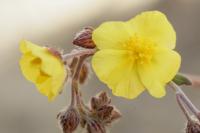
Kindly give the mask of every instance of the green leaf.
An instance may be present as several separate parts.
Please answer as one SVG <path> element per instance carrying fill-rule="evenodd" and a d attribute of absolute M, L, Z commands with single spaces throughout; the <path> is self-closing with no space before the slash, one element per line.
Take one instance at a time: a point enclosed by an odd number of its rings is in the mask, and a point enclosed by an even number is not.
<path fill-rule="evenodd" d="M 190 79 L 185 75 L 178 73 L 174 78 L 172 81 L 176 83 L 178 85 L 192 85 L 192 83 Z"/>

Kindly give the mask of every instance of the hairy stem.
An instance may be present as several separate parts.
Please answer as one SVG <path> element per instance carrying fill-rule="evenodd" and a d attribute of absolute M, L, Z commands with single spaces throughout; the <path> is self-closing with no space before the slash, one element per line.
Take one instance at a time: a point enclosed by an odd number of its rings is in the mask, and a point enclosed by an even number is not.
<path fill-rule="evenodd" d="M 176 93 L 176 99 L 179 106 L 183 112 L 186 117 L 188 121 L 191 121 L 191 118 L 189 113 L 181 99 L 181 94 L 180 93 Z"/>
<path fill-rule="evenodd" d="M 199 113 L 199 111 L 196 107 L 191 101 L 185 94 L 180 87 L 173 82 L 170 82 L 169 84 L 175 91 L 175 92 L 179 94 L 180 98 L 179 101 L 181 98 L 182 101 L 194 115 L 200 120 Z"/>
<path fill-rule="evenodd" d="M 72 85 L 71 83 L 72 87 L 72 91 L 76 93 L 75 94 L 77 102 L 77 106 L 81 107 L 79 106 L 81 106 L 81 102 L 79 90 L 79 77 L 82 66 L 84 61 L 87 56 L 85 55 L 83 56 L 81 56 L 78 60 L 78 62 L 74 71 L 74 74 L 72 78 Z"/>
<path fill-rule="evenodd" d="M 70 67 L 72 78 L 74 76 L 74 72 L 76 68 L 78 60 L 78 58 L 76 57 L 74 57 L 70 65 Z M 76 93 L 74 88 L 72 86 L 71 92 L 71 96 L 72 94 L 71 99 L 71 106 L 75 106 L 76 97 Z M 71 81 L 71 85 L 73 82 L 74 81 Z"/>
<path fill-rule="evenodd" d="M 83 56 L 87 55 L 90 56 L 88 55 L 93 55 L 96 51 L 96 49 L 84 49 L 82 50 L 72 51 L 71 53 L 62 55 L 62 59 L 65 60 L 69 59 L 70 58 Z"/>

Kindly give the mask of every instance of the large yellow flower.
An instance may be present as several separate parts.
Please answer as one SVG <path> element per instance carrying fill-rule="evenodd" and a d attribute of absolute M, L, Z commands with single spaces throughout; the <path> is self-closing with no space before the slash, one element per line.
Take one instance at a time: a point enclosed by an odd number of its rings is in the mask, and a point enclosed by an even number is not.
<path fill-rule="evenodd" d="M 22 72 L 26 79 L 34 83 L 39 91 L 39 92 L 48 97 L 49 100 L 53 100 L 59 93 L 61 90 L 67 74 L 63 63 L 59 58 L 53 55 L 49 52 L 47 48 L 39 46 L 27 41 L 22 41 L 20 44 L 20 49 L 23 54 L 23 55 L 20 61 L 20 67 Z"/>
<path fill-rule="evenodd" d="M 157 97 L 161 97 L 165 95 L 165 84 L 171 81 L 176 74 L 180 66 L 181 58 L 179 54 L 173 50 L 175 48 L 176 38 L 176 34 L 172 26 L 169 22 L 164 14 L 158 11 L 147 11 L 149 12 L 144 12 L 138 15 L 134 18 L 126 22 L 106 22 L 99 26 L 93 33 L 92 37 L 99 51 L 93 56 L 92 63 L 93 68 L 100 80 L 107 84 L 112 91 L 115 95 L 120 96 L 131 99 L 136 97 L 146 89 L 147 89 L 152 96 Z"/>

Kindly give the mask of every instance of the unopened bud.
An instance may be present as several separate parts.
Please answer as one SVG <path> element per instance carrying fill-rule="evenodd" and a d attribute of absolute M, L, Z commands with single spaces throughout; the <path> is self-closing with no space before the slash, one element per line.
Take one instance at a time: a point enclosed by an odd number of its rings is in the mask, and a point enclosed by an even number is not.
<path fill-rule="evenodd" d="M 87 129 L 88 133 L 106 133 L 106 129 L 105 128 L 101 123 L 95 120 L 93 120 L 89 123 L 87 123 Z"/>
<path fill-rule="evenodd" d="M 200 124 L 198 120 L 190 120 L 192 121 L 188 121 L 186 129 L 186 133 L 200 133 Z"/>
<path fill-rule="evenodd" d="M 111 116 L 111 114 L 114 108 L 111 106 L 105 106 L 101 107 L 99 110 L 98 108 L 97 114 L 98 118 L 102 119 L 100 120 L 105 120 L 110 118 Z"/>
<path fill-rule="evenodd" d="M 109 105 L 111 103 L 111 99 L 107 94 L 106 92 L 99 92 L 101 93 L 97 94 L 97 96 L 91 98 L 90 104 L 91 102 L 91 107 L 93 110 L 97 110 L 103 107 L 104 106 Z"/>
<path fill-rule="evenodd" d="M 111 116 L 111 121 L 114 121 L 120 118 L 121 117 L 123 116 L 121 114 L 116 108 L 112 111 Z"/>
<path fill-rule="evenodd" d="M 90 101 L 92 111 L 93 110 L 97 110 L 99 106 L 99 99 L 95 97 L 92 97 Z"/>
<path fill-rule="evenodd" d="M 107 105 L 111 103 L 111 99 L 106 92 L 102 91 L 104 92 L 99 93 L 98 98 L 99 96 L 99 100 L 101 101 L 102 106 Z"/>
<path fill-rule="evenodd" d="M 86 48 L 91 48 L 91 49 L 96 47 L 95 43 L 93 42 L 92 37 L 93 28 L 91 27 L 87 27 L 83 29 L 77 33 L 73 41 L 73 44 L 76 45 Z"/>
<path fill-rule="evenodd" d="M 111 99 L 107 94 L 106 92 L 101 92 L 96 96 L 91 98 L 90 102 L 91 110 L 94 116 L 100 120 L 101 124 L 102 122 L 105 127 L 107 124 L 111 124 L 114 121 L 120 118 L 121 117 L 121 113 L 112 105 L 111 104 Z"/>
<path fill-rule="evenodd" d="M 75 108 L 71 107 L 66 111 L 65 109 L 65 111 L 61 111 L 57 116 L 57 118 L 59 121 L 59 123 L 63 131 L 63 133 L 71 133 L 76 130 L 76 129 L 78 126 L 80 122 L 80 119 L 79 114 Z"/>

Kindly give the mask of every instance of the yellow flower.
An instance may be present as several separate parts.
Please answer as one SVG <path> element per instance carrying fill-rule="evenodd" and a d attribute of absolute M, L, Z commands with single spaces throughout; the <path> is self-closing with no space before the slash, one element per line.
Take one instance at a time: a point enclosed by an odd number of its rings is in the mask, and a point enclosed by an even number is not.
<path fill-rule="evenodd" d="M 65 80 L 67 74 L 63 63 L 58 57 L 56 57 L 49 52 L 47 48 L 38 46 L 28 41 L 22 41 L 20 44 L 20 50 L 23 54 L 23 55 L 20 61 L 20 67 L 22 72 L 26 79 L 34 83 L 39 91 L 39 92 L 48 97 L 49 100 L 52 100 L 58 95 L 61 90 Z"/>
<path fill-rule="evenodd" d="M 170 81 L 171 81 L 176 74 L 180 66 L 181 58 L 179 54 L 173 50 L 175 48 L 176 38 L 176 34 L 172 26 L 169 22 L 164 14 L 158 11 L 147 11 L 149 12 L 144 12 L 138 15 L 134 18 L 126 22 L 106 22 L 99 26 L 93 33 L 92 37 L 99 50 L 93 57 L 92 61 L 92 65 L 95 72 L 100 80 L 107 84 L 112 91 L 115 95 L 131 99 L 136 97 L 141 94 L 146 88 L 152 96 L 159 98 L 165 95 L 165 85 Z"/>

